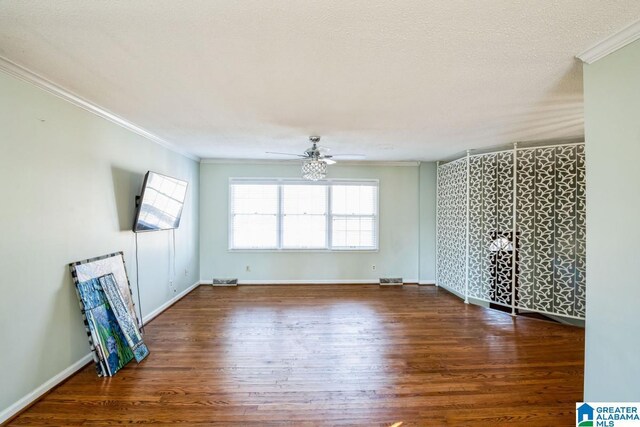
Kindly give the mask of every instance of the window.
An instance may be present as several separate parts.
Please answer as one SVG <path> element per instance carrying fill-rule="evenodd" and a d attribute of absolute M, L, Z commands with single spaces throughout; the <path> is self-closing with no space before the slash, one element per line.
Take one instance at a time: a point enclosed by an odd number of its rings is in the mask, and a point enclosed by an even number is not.
<path fill-rule="evenodd" d="M 377 244 L 375 231 L 377 214 L 377 187 L 369 185 L 359 185 L 348 184 L 344 185 L 335 185 L 331 187 L 332 196 L 331 201 L 332 244 L 334 248 L 346 249 L 351 248 L 376 248 Z"/>
<path fill-rule="evenodd" d="M 327 186 L 321 185 L 309 185 L 296 184 L 292 185 L 282 185 L 282 241 L 281 248 L 286 249 L 323 249 L 327 247 Z"/>
<path fill-rule="evenodd" d="M 253 179 L 231 178 L 229 185 L 229 249 L 237 250 L 378 250 L 378 182 L 373 180 L 350 181 L 342 180 L 330 180 L 315 182 L 286 179 Z"/>
<path fill-rule="evenodd" d="M 233 239 L 233 248 L 242 249 L 267 248 L 276 249 L 278 245 L 277 225 L 278 221 L 278 185 L 272 184 L 246 184 L 230 186 L 232 205 L 232 218 L 231 227 Z"/>

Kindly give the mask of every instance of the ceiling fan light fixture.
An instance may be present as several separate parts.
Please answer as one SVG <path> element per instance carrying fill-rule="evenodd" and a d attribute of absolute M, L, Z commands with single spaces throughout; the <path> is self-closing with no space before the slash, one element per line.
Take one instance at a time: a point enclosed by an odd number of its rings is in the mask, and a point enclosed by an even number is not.
<path fill-rule="evenodd" d="M 327 171 L 327 163 L 321 160 L 315 159 L 311 159 L 303 161 L 302 166 L 302 174 L 303 178 L 309 180 L 313 181 L 317 181 L 325 178 Z"/>

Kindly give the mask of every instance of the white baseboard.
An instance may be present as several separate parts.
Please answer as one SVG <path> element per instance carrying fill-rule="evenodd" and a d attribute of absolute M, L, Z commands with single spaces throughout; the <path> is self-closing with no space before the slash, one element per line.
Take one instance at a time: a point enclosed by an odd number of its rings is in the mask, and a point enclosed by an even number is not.
<path fill-rule="evenodd" d="M 301 279 L 299 280 L 238 280 L 238 285 L 283 285 L 306 284 L 376 284 L 379 282 L 375 279 L 333 280 L 318 279 L 316 280 Z M 230 285 L 220 284 L 213 285 L 211 280 L 202 280 L 201 283 L 213 286 L 228 286 Z"/>
<path fill-rule="evenodd" d="M 302 279 L 294 280 L 290 279 L 282 280 L 239 280 L 238 285 L 312 285 L 335 284 L 379 284 L 379 279 Z M 237 285 L 220 284 L 213 284 L 211 280 L 201 280 L 200 283 L 204 285 L 208 285 L 218 287 L 224 287 L 235 286 Z M 420 282 L 416 279 L 403 280 L 405 284 L 433 284 L 436 283 L 432 281 Z"/>
<path fill-rule="evenodd" d="M 35 401 L 51 389 L 74 374 L 88 363 L 93 360 L 92 354 L 87 354 L 67 368 L 53 377 L 43 384 L 35 389 L 1 412 L 0 413 L 0 424 L 5 422 Z"/>
<path fill-rule="evenodd" d="M 94 359 L 90 352 L 71 365 L 42 384 L 7 408 L 0 412 L 0 425 L 10 419 L 37 400 L 43 395 L 56 386 L 78 371 Z M 183 297 L 202 283 L 198 281 L 144 317 L 145 324 L 160 314 L 175 302 Z"/>
<path fill-rule="evenodd" d="M 181 292 L 172 298 L 156 309 L 144 316 L 143 321 L 144 325 L 150 321 L 156 317 L 177 301 L 189 293 L 194 289 L 199 286 L 202 282 L 198 281 Z"/>
<path fill-rule="evenodd" d="M 420 285 L 436 285 L 436 284 L 435 280 L 421 280 L 417 283 Z"/>
<path fill-rule="evenodd" d="M 237 285 L 310 285 L 333 284 L 379 284 L 379 279 L 306 279 L 292 280 L 288 279 L 286 280 L 239 280 Z M 228 285 L 212 285 L 212 280 L 202 280 L 200 283 L 215 286 L 230 286 Z M 412 280 L 405 280 L 404 283 L 419 283 L 416 279 Z"/>
<path fill-rule="evenodd" d="M 300 279 L 296 280 L 240 280 L 239 285 L 288 285 L 303 284 L 307 285 L 322 284 L 378 284 L 378 279 L 362 279 L 340 280 L 318 279 Z"/>

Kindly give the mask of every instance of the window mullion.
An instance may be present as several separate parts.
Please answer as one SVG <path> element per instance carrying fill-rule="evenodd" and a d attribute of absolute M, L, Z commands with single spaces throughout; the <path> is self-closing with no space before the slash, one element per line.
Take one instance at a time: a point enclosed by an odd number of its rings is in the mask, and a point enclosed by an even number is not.
<path fill-rule="evenodd" d="M 231 180 L 229 182 L 227 198 L 228 209 L 227 224 L 228 229 L 227 230 L 228 239 L 227 246 L 229 250 L 235 248 L 235 236 L 233 232 L 233 228 L 235 223 L 235 192 L 234 187 Z"/>
<path fill-rule="evenodd" d="M 326 229 L 326 245 L 327 249 L 331 249 L 333 247 L 332 238 L 332 217 L 331 206 L 332 184 L 328 182 L 326 189 L 327 194 L 326 195 L 326 222 L 327 220 Z"/>
<path fill-rule="evenodd" d="M 277 249 L 282 249 L 283 233 L 283 196 L 284 192 L 283 190 L 283 186 L 280 181 L 278 184 L 278 202 L 277 225 L 278 228 L 277 233 Z"/>

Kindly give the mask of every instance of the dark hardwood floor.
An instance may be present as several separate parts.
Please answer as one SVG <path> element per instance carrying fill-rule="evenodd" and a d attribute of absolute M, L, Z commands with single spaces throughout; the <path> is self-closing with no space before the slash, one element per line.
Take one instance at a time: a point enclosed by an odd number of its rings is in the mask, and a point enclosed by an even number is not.
<path fill-rule="evenodd" d="M 16 425 L 58 425 L 135 423 L 261 426 L 292 426 L 341 425 L 386 426 L 402 421 L 402 426 L 477 425 L 575 426 L 575 402 L 582 400 L 584 331 L 579 328 L 524 318 L 512 318 L 507 314 L 467 304 L 441 289 L 430 286 L 381 287 L 370 285 L 304 285 L 296 286 L 242 286 L 235 288 L 199 287 L 149 324 L 144 337 L 152 354 L 139 365 L 131 363 L 112 378 L 98 378 L 91 364 L 12 421 Z"/>

